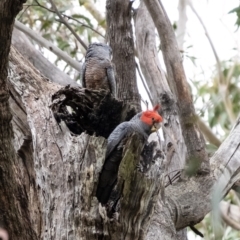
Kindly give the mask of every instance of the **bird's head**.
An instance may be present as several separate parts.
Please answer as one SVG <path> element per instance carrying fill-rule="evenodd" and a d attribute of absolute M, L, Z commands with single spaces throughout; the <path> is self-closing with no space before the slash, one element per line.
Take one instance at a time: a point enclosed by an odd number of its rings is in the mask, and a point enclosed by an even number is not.
<path fill-rule="evenodd" d="M 87 50 L 86 54 L 86 58 L 92 57 L 96 57 L 100 58 L 103 57 L 108 59 L 111 60 L 112 52 L 112 51 L 111 47 L 104 43 L 93 43 L 91 44 L 90 44 Z"/>
<path fill-rule="evenodd" d="M 151 128 L 151 132 L 155 132 L 160 128 L 160 124 L 163 120 L 163 119 L 159 114 L 157 111 L 158 110 L 160 106 L 158 105 L 156 105 L 153 110 L 148 110 L 143 112 L 140 118 L 140 120 L 146 124 Z"/>

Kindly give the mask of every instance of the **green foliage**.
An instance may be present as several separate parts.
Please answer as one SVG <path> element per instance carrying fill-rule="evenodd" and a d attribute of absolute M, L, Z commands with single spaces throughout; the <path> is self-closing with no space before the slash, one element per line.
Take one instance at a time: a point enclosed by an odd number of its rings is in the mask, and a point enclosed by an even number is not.
<path fill-rule="evenodd" d="M 240 91 L 239 87 L 240 77 L 239 79 L 240 71 L 240 63 L 231 61 L 222 62 L 222 66 L 223 82 L 220 82 L 219 78 L 219 74 L 215 68 L 212 78 L 208 81 L 205 80 L 195 81 L 194 84 L 198 91 L 198 95 L 197 98 L 201 98 L 203 106 L 200 110 L 200 115 L 208 119 L 209 124 L 211 128 L 218 127 L 227 134 L 231 130 L 232 125 L 229 114 L 229 111 L 231 111 L 235 117 L 239 114 L 240 104 Z M 226 99 L 230 100 L 232 109 L 225 109 L 230 106 L 226 105 Z"/>
<path fill-rule="evenodd" d="M 35 31 L 42 36 L 75 59 L 81 61 L 83 58 L 85 50 L 64 23 L 62 23 L 57 14 L 53 10 L 49 1 L 43 0 L 28 0 L 21 13 L 19 14 L 18 19 L 20 21 L 30 28 Z M 85 8 L 80 6 L 78 0 L 67 1 L 59 0 L 53 0 L 58 10 L 62 15 L 64 19 L 86 44 L 87 45 L 92 42 L 97 41 L 103 41 L 102 36 L 94 31 L 95 29 L 103 35 L 105 34 L 105 30 L 100 25 L 91 15 Z M 73 75 L 75 71 L 67 64 L 65 64 L 62 69 L 66 69 L 69 73 Z M 61 59 L 57 58 L 54 63 L 60 63 Z M 84 4 L 85 0 L 82 0 L 81 3 Z"/>
<path fill-rule="evenodd" d="M 233 9 L 228 13 L 235 13 L 237 15 L 237 19 L 235 23 L 235 26 L 236 24 L 238 29 L 240 25 L 240 6 L 238 7 Z"/>
<path fill-rule="evenodd" d="M 209 214 L 203 219 L 205 220 L 201 222 L 195 226 L 204 236 L 204 239 L 209 240 L 240 240 L 240 232 L 233 229 L 225 224 L 224 225 L 224 232 L 223 236 L 219 239 L 216 238 L 213 231 L 211 220 L 211 214 Z"/>
<path fill-rule="evenodd" d="M 206 215 L 203 221 L 196 225 L 194 226 L 204 235 L 204 239 L 209 240 L 240 240 L 240 232 L 236 230 L 235 230 L 229 226 L 221 219 L 219 219 L 219 222 L 222 226 L 222 236 L 218 238 L 216 236 L 214 233 L 212 221 L 211 213 L 210 213 Z M 232 204 L 237 204 L 238 206 L 238 201 L 240 201 L 235 198 L 237 198 L 236 193 L 232 190 L 225 198 L 224 200 Z"/>

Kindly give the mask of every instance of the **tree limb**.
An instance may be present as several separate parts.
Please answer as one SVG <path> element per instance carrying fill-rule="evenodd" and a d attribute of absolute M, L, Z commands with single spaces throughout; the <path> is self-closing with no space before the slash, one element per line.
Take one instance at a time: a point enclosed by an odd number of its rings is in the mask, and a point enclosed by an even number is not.
<path fill-rule="evenodd" d="M 105 30 L 106 28 L 106 24 L 105 19 L 101 12 L 97 9 L 95 4 L 90 0 L 83 0 L 85 1 L 80 0 L 79 2 L 84 5 L 84 6 L 91 14 L 97 21 L 99 25 L 103 27 Z"/>
<path fill-rule="evenodd" d="M 70 84 L 72 86 L 79 86 L 76 81 L 72 80 L 68 75 L 60 70 L 53 64 L 43 56 L 41 52 L 37 50 L 24 33 L 15 28 L 14 28 L 13 32 L 12 43 L 15 48 L 27 59 L 41 72 L 41 74 L 48 78 L 52 81 L 61 85 L 65 86 Z M 79 64 L 79 70 L 81 67 L 80 62 Z"/>
<path fill-rule="evenodd" d="M 151 17 L 143 1 L 142 0 L 134 18 L 135 28 L 137 54 L 143 74 L 150 90 L 153 100 L 153 104 L 161 104 L 161 113 L 164 118 L 164 127 L 163 129 L 165 141 L 164 144 L 164 148 L 167 149 L 167 146 L 170 144 L 174 145 L 174 152 L 172 156 L 173 158 L 169 161 L 169 165 L 166 173 L 169 173 L 170 180 L 175 175 L 175 171 L 184 168 L 186 149 L 182 135 L 181 128 L 177 114 L 177 108 L 174 97 L 170 90 L 165 74 L 160 64 L 160 63 L 156 46 L 156 40 L 155 27 Z"/>
<path fill-rule="evenodd" d="M 138 112 L 141 110 L 140 101 L 140 97 L 137 86 L 136 73 L 136 68 L 134 50 L 133 33 L 131 21 L 131 8 L 132 2 L 128 0 L 107 0 L 106 4 L 107 14 L 107 39 L 113 51 L 113 57 L 112 61 L 115 65 L 117 86 L 117 94 L 118 98 L 129 104 L 134 106 Z"/>
<path fill-rule="evenodd" d="M 79 72 L 81 71 L 80 63 L 74 60 L 65 52 L 64 52 L 45 39 L 38 34 L 34 31 L 29 28 L 28 28 L 23 24 L 16 20 L 14 26 L 19 30 L 23 32 L 32 39 L 49 50 L 54 53 L 59 57 L 69 64 L 72 67 Z"/>
<path fill-rule="evenodd" d="M 204 135 L 207 140 L 211 143 L 218 147 L 221 145 L 221 142 L 212 131 L 200 117 L 198 115 L 198 121 L 199 127 L 201 131 Z"/>
<path fill-rule="evenodd" d="M 195 176 L 191 178 L 187 181 L 183 180 L 168 186 L 165 190 L 165 204 L 161 203 L 161 198 L 155 208 L 155 211 L 151 219 L 150 227 L 148 228 L 147 239 L 156 240 L 162 235 L 167 239 L 177 239 L 177 234 L 174 229 L 180 230 L 190 225 L 194 225 L 201 221 L 204 217 L 213 207 L 211 204 L 211 199 L 215 197 L 211 189 L 217 190 L 219 197 L 215 203 L 215 207 L 231 188 L 234 183 L 240 178 L 240 165 L 239 161 L 240 155 L 240 119 L 239 119 L 230 134 L 221 145 L 214 155 L 210 160 L 211 173 L 209 175 Z M 155 232 L 153 237 L 150 232 Z M 164 227 L 164 224 L 166 227 L 166 219 L 168 228 Z M 168 219 L 172 219 L 173 223 Z"/>
<path fill-rule="evenodd" d="M 191 95 L 182 64 L 182 60 L 179 51 L 175 36 L 170 22 L 166 13 L 162 5 L 161 1 L 155 0 L 144 0 L 145 3 L 151 15 L 160 36 L 163 55 L 165 64 L 167 69 L 168 79 L 169 84 L 172 91 L 175 94 L 179 111 L 180 123 L 181 123 L 182 131 L 187 150 L 188 155 L 186 160 L 187 162 L 186 168 L 187 174 L 191 175 L 196 173 L 199 169 L 199 172 L 204 173 L 209 172 L 209 167 L 208 158 L 207 154 L 205 150 L 205 143 L 202 135 L 198 127 L 197 122 L 195 111 L 193 104 Z"/>
<path fill-rule="evenodd" d="M 52 6 L 54 9 L 56 14 L 57 14 L 61 21 L 70 31 L 75 37 L 79 42 L 85 49 L 86 50 L 87 50 L 87 46 L 84 42 L 76 33 L 72 28 L 65 20 L 60 13 L 57 8 L 53 1 L 54 0 L 48 0 L 50 1 Z"/>
<path fill-rule="evenodd" d="M 220 207 L 221 215 L 223 219 L 226 223 L 227 224 L 233 228 L 239 231 L 240 231 L 240 223 L 239 225 L 240 219 L 240 211 L 239 206 L 234 205 L 223 201 L 220 203 Z"/>

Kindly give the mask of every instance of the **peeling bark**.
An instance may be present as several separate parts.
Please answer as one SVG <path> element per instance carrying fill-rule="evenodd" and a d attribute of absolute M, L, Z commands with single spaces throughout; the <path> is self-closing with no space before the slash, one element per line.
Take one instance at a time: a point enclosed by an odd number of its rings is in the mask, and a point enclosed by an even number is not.
<path fill-rule="evenodd" d="M 14 1 L 10 0 L 6 1 L 4 0 L 0 2 L 0 37 L 1 41 L 0 50 L 0 194 L 0 228 L 5 229 L 8 233 L 10 239 L 36 239 L 36 235 L 31 224 L 29 209 L 29 203 L 19 172 L 18 168 L 16 168 L 17 157 L 12 144 L 13 138 L 13 131 L 11 121 L 12 117 L 8 100 L 9 98 L 9 93 L 7 83 L 8 56 L 10 49 L 12 30 L 15 17 L 22 8 L 22 4 L 26 1 Z"/>
<path fill-rule="evenodd" d="M 95 195 L 99 175 L 105 157 L 106 143 L 105 138 L 90 136 L 85 133 L 79 135 L 71 134 L 64 121 L 57 122 L 50 108 L 52 100 L 55 106 L 65 103 L 59 99 L 64 93 L 66 98 L 72 95 L 72 100 L 77 100 L 74 94 L 78 93 L 84 103 L 78 105 L 86 108 L 90 109 L 88 96 L 92 100 L 98 96 L 101 100 L 105 98 L 109 101 L 106 94 L 97 91 L 87 92 L 89 90 L 64 88 L 60 90 L 60 86 L 51 83 L 44 78 L 28 63 L 12 48 L 10 59 L 10 69 L 9 77 L 10 83 L 20 97 L 26 113 L 28 122 L 31 132 L 33 152 L 33 167 L 36 175 L 37 197 L 39 201 L 39 214 L 37 219 L 32 213 L 31 218 L 37 222 L 36 231 L 39 237 L 45 239 L 61 239 L 69 236 L 75 239 L 117 239 L 121 238 L 130 239 L 135 238 L 143 239 L 143 230 L 147 229 L 150 217 L 158 197 L 161 185 L 157 182 L 160 172 L 160 163 L 156 160 L 147 174 L 141 173 L 137 167 L 140 163 L 141 146 L 138 139 L 133 136 L 126 145 L 121 169 L 126 169 L 125 164 L 133 166 L 126 171 L 120 170 L 119 175 L 124 183 L 123 194 L 120 205 L 125 207 L 121 207 L 118 213 L 120 217 L 119 219 L 108 219 L 105 208 L 99 204 Z M 142 195 L 140 205 L 136 198 L 137 194 Z M 122 103 L 112 99 L 112 106 Z M 21 152 L 27 143 L 22 140 Z M 29 166 L 20 166 L 27 170 L 32 168 Z M 32 202 L 32 209 L 36 208 L 37 204 Z M 136 179 L 139 183 L 139 187 L 135 187 Z M 134 208 L 127 208 L 129 203 Z M 135 228 L 134 222 L 140 227 Z M 54 111 L 58 109 L 52 105 Z M 123 110 L 127 108 L 121 105 Z M 108 112 L 113 111 L 109 107 Z M 137 176 L 132 179 L 132 175 Z"/>
<path fill-rule="evenodd" d="M 132 108 L 128 105 L 123 103 L 123 101 L 119 101 L 112 97 L 111 93 L 107 92 L 103 90 L 93 90 L 77 88 L 71 88 L 68 86 L 59 91 L 53 95 L 52 100 L 53 101 L 52 108 L 54 115 L 58 122 L 62 120 L 66 123 L 68 127 L 72 132 L 76 134 L 80 134 L 85 131 L 91 135 L 102 136 L 107 138 L 117 125 L 119 125 L 121 122 L 130 120 L 136 113 L 134 108 Z"/>

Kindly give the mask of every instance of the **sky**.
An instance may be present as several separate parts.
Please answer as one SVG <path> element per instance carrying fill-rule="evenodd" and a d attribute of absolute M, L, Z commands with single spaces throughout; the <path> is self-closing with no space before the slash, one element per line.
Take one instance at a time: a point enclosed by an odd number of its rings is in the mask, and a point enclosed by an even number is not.
<path fill-rule="evenodd" d="M 221 60 L 226 60 L 231 58 L 239 54 L 240 47 L 239 45 L 240 33 L 234 25 L 236 18 L 235 14 L 228 14 L 230 10 L 239 6 L 239 0 L 194 0 L 193 4 L 198 13 L 201 17 L 205 25 L 212 40 L 216 50 Z M 216 63 L 214 56 L 204 32 L 203 28 L 200 23 L 195 14 L 194 14 L 189 7 L 187 10 L 188 19 L 187 26 L 187 34 L 186 34 L 184 47 L 188 54 L 196 57 L 198 62 L 204 69 L 210 67 Z M 174 0 L 163 0 L 164 5 L 171 21 L 171 22 L 178 21 L 178 14 L 177 7 L 178 1 Z M 187 49 L 185 48 L 189 46 L 193 46 Z M 232 50 L 236 48 L 239 50 Z M 190 74 L 189 70 L 186 69 L 189 73 Z"/>
<path fill-rule="evenodd" d="M 236 20 L 235 14 L 228 14 L 228 12 L 239 5 L 239 0 L 194 0 L 193 4 L 198 13 L 201 17 L 205 25 L 214 45 L 220 60 L 227 60 L 236 56 L 239 58 L 239 54 L 240 46 L 239 47 L 240 32 L 234 24 Z M 212 69 L 216 62 L 208 40 L 207 39 L 203 28 L 196 16 L 188 6 L 187 11 L 188 20 L 184 46 L 184 65 L 186 74 L 189 79 L 197 77 L 202 78 L 202 72 L 204 71 L 206 80 L 212 73 Z M 178 0 L 163 0 L 162 2 L 171 21 L 173 23 L 178 21 Z M 196 57 L 196 65 L 194 65 L 190 59 L 186 55 Z"/>
<path fill-rule="evenodd" d="M 231 10 L 239 6 L 239 0 L 192 0 L 194 7 L 204 23 L 206 28 L 215 48 L 220 60 L 220 61 L 234 59 L 239 61 L 240 51 L 240 31 L 237 31 L 237 26 L 235 25 L 236 19 L 236 13 L 228 14 Z M 198 97 L 196 86 L 192 83 L 195 81 L 206 82 L 210 81 L 216 70 L 216 61 L 203 27 L 193 11 L 188 6 L 187 11 L 187 16 L 188 18 L 185 39 L 183 50 L 183 63 L 187 79 L 192 88 L 192 92 L 196 99 L 195 105 L 198 114 L 200 109 L 206 108 L 206 103 L 203 104 L 202 99 Z M 162 0 L 163 4 L 172 24 L 178 22 L 178 0 Z M 145 100 L 149 101 L 142 84 L 140 80 L 138 80 L 138 84 L 142 98 Z M 225 131 L 220 127 L 215 127 L 213 130 L 220 139 L 225 135 Z M 207 122 L 208 115 L 206 111 L 203 119 Z M 191 58 L 191 56 L 195 58 L 194 64 Z M 160 59 L 163 67 L 164 69 L 164 64 L 162 59 Z M 142 103 L 143 110 L 147 107 Z"/>

